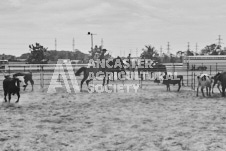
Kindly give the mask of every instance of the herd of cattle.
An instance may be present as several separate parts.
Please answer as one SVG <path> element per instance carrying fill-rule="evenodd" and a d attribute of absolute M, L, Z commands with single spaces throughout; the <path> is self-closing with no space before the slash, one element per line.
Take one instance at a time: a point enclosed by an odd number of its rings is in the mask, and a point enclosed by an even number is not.
<path fill-rule="evenodd" d="M 206 74 L 202 74 L 198 76 L 197 75 L 198 82 L 197 93 L 196 95 L 198 96 L 199 89 L 201 86 L 201 90 L 203 97 L 205 97 L 204 90 L 205 87 L 206 89 L 206 94 L 207 96 L 211 96 L 211 90 L 212 88 L 212 93 L 214 93 L 213 90 L 214 87 L 217 83 L 217 87 L 220 92 L 224 98 L 225 94 L 226 82 L 226 72 L 222 72 L 224 73 L 217 73 L 215 76 L 211 77 L 210 75 Z M 167 75 L 166 71 L 165 74 L 165 75 L 160 78 L 154 80 L 155 83 L 160 83 L 162 80 L 162 84 L 165 84 L 167 87 L 167 91 L 169 90 L 170 92 L 170 84 L 174 84 L 172 85 L 178 84 L 178 91 L 180 90 L 181 86 L 181 84 L 184 85 L 183 82 L 183 76 L 181 75 L 176 75 L 176 77 L 173 76 L 175 75 Z M 220 86 L 222 87 L 222 91 L 220 90 Z"/>
<path fill-rule="evenodd" d="M 32 90 L 33 92 L 33 88 L 34 82 L 32 78 L 32 73 L 30 72 L 28 73 L 17 73 L 12 76 L 14 77 L 11 77 L 7 75 L 5 75 L 5 79 L 3 81 L 4 99 L 6 103 L 7 101 L 6 97 L 8 94 L 8 99 L 9 103 L 11 99 L 11 94 L 17 94 L 18 98 L 16 102 L 17 103 L 19 102 L 20 94 L 20 82 L 23 81 L 24 83 L 23 88 L 24 86 L 24 91 L 29 83 L 27 83 L 29 80 L 32 86 Z M 221 72 L 223 73 L 217 73 L 215 76 L 211 77 L 210 75 L 206 74 L 202 74 L 198 76 L 197 77 L 198 81 L 197 94 L 198 97 L 199 88 L 201 87 L 201 91 L 204 98 L 205 97 L 204 90 L 205 87 L 206 89 L 206 94 L 207 96 L 211 96 L 211 88 L 213 94 L 213 89 L 216 84 L 218 89 L 222 95 L 223 98 L 225 96 L 226 80 L 226 72 Z M 164 72 L 166 73 L 153 81 L 156 83 L 161 83 L 167 86 L 167 91 L 170 91 L 170 84 L 176 85 L 177 83 L 178 85 L 178 90 L 176 91 L 180 91 L 181 85 L 183 86 L 184 85 L 183 80 L 183 76 L 181 75 L 176 75 L 176 77 L 173 76 L 175 75 L 167 75 L 167 72 Z M 22 80 L 18 77 L 23 77 L 23 79 Z M 220 86 L 222 87 L 222 91 L 220 90 Z"/>

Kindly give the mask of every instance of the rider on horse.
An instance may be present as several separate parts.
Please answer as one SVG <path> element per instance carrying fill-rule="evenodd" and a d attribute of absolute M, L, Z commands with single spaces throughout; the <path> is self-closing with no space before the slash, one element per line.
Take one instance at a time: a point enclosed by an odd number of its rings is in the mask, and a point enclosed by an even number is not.
<path fill-rule="evenodd" d="M 107 50 L 106 49 L 102 49 L 101 52 L 101 54 L 98 59 L 103 60 L 101 59 L 105 59 L 105 57 L 104 56 Z"/>
<path fill-rule="evenodd" d="M 129 54 L 127 58 L 128 60 L 129 66 L 131 63 L 131 54 Z"/>

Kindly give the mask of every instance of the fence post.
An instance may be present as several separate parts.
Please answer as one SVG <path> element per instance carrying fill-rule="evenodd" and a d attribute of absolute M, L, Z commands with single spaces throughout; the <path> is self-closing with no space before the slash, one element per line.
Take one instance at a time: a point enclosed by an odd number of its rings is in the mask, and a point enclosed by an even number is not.
<path fill-rule="evenodd" d="M 40 87 L 41 85 L 41 66 L 36 66 L 39 68 L 40 78 Z"/>
<path fill-rule="evenodd" d="M 211 74 L 211 64 L 210 66 L 210 76 Z"/>
<path fill-rule="evenodd" d="M 142 87 L 143 75 L 143 71 L 141 71 L 140 76 L 140 80 L 139 78 L 140 84 L 141 89 Z"/>
<path fill-rule="evenodd" d="M 41 87 L 44 87 L 44 66 L 42 66 L 42 78 L 43 84 L 42 82 L 43 86 Z"/>
<path fill-rule="evenodd" d="M 188 85 L 188 76 L 189 64 L 187 62 L 187 87 Z"/>
<path fill-rule="evenodd" d="M 173 62 L 173 73 L 175 73 L 175 66 Z"/>
<path fill-rule="evenodd" d="M 202 64 L 202 74 L 203 72 L 203 62 Z"/>
<path fill-rule="evenodd" d="M 8 72 L 10 76 L 10 66 L 7 67 L 9 67 Z"/>
<path fill-rule="evenodd" d="M 25 71 L 25 67 L 27 66 L 24 66 L 24 73 Z"/>
<path fill-rule="evenodd" d="M 216 75 L 218 71 L 217 70 L 218 70 L 217 67 L 218 67 L 216 62 L 216 73 Z"/>
<path fill-rule="evenodd" d="M 193 89 L 193 72 L 192 70 L 191 79 L 191 89 Z"/>
<path fill-rule="evenodd" d="M 194 91 L 195 89 L 195 72 L 194 74 Z"/>
<path fill-rule="evenodd" d="M 42 89 L 44 85 L 43 84 L 43 79 L 44 81 L 43 76 L 43 66 L 40 65 L 40 85 Z"/>

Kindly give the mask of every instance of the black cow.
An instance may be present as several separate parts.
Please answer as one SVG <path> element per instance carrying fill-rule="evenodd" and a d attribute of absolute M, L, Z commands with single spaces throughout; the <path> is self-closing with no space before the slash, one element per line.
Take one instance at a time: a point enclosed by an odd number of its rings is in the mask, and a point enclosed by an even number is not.
<path fill-rule="evenodd" d="M 8 93 L 8 99 L 10 103 L 11 98 L 11 94 L 17 94 L 18 98 L 16 102 L 17 103 L 19 102 L 20 94 L 20 83 L 21 81 L 17 78 L 14 77 L 12 78 L 8 76 L 5 76 L 5 78 L 3 82 L 4 98 L 5 102 L 7 102 L 7 101 L 6 97 Z"/>
<path fill-rule="evenodd" d="M 183 80 L 183 76 L 181 75 L 177 75 L 177 79 L 174 75 L 166 75 L 168 74 L 165 75 L 161 78 L 163 78 L 162 80 L 164 85 L 165 84 L 167 87 L 167 91 L 170 91 L 170 84 L 174 84 L 172 85 L 178 84 L 178 91 L 179 91 L 181 87 L 181 83 L 183 87 L 184 85 Z M 154 81 L 156 83 L 160 83 L 160 81 L 157 77 Z"/>

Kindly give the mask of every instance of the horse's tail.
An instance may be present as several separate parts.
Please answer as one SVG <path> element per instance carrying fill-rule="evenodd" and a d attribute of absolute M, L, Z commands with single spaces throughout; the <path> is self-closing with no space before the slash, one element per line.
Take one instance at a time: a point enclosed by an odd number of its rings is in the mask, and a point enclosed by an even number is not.
<path fill-rule="evenodd" d="M 87 68 L 86 67 L 82 67 L 79 69 L 78 70 L 75 74 L 75 76 L 80 76 L 80 75 L 83 71 L 84 73 Z"/>

